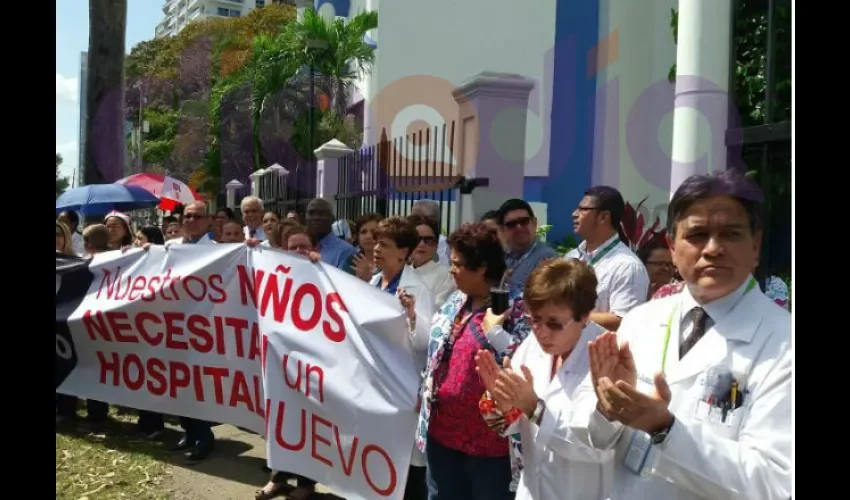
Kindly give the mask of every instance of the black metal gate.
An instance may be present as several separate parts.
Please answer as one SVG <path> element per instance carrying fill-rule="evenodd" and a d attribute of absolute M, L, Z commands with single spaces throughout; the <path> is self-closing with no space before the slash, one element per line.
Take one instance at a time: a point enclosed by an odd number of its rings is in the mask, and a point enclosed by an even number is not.
<path fill-rule="evenodd" d="M 380 142 L 351 153 L 340 159 L 338 187 L 336 198 L 336 218 L 356 221 L 362 215 L 375 212 L 385 217 L 409 215 L 415 201 L 421 199 L 435 200 L 443 217 L 439 224 L 445 234 L 450 234 L 452 230 L 454 202 L 459 196 L 463 177 L 456 173 L 453 159 L 455 123 L 450 123 L 432 127 L 389 140 L 386 131 L 382 130 Z"/>
<path fill-rule="evenodd" d="M 733 78 L 729 90 L 739 113 L 730 113 L 731 120 L 740 117 L 740 123 L 731 122 L 726 137 L 729 167 L 745 169 L 757 179 L 765 195 L 764 232 L 761 257 L 757 276 L 763 285 L 768 275 L 775 275 L 787 280 L 791 273 L 791 164 L 792 160 L 791 139 L 791 0 L 735 0 L 733 10 L 730 67 Z"/>

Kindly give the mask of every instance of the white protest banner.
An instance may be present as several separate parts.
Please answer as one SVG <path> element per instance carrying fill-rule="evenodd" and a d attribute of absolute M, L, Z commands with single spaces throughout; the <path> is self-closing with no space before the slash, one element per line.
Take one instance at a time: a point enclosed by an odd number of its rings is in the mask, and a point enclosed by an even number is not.
<path fill-rule="evenodd" d="M 329 266 L 313 264 L 302 258 L 274 250 L 234 245 L 180 245 L 98 255 L 82 273 L 68 273 L 57 291 L 57 367 L 62 366 L 62 380 L 57 373 L 58 392 L 166 414 L 186 416 L 245 427 L 266 435 L 269 467 L 311 477 L 347 499 L 402 498 L 412 448 L 419 374 L 415 368 L 405 319 L 397 299 Z"/>

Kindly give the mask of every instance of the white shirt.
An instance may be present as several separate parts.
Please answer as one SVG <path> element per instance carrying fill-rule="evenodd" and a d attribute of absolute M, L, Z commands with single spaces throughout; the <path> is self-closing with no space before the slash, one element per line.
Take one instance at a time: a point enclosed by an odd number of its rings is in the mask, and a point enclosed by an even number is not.
<path fill-rule="evenodd" d="M 792 375 L 791 318 L 787 311 L 778 307 L 756 287 L 747 292 L 745 283 L 731 296 L 703 306 L 714 323 L 680 361 L 679 356 L 679 339 L 685 337 L 680 331 L 692 328 L 688 321 L 689 307 L 695 302 L 687 288 L 680 294 L 651 301 L 637 308 L 625 317 L 618 332 L 621 341 L 629 341 L 638 372 L 638 390 L 645 393 L 655 391 L 651 377 L 663 367 L 672 395 L 670 410 L 676 417 L 667 439 L 651 448 L 644 478 L 626 469 L 623 463 L 635 431 L 616 422 L 610 422 L 594 410 L 596 401 L 589 379 L 585 379 L 579 391 L 582 401 L 575 403 L 591 415 L 588 435 L 580 439 L 599 449 L 614 449 L 616 470 L 613 499 L 645 500 L 750 499 L 785 500 L 791 497 L 792 473 Z M 738 394 L 737 409 L 722 408 L 719 402 L 731 400 L 731 394 Z M 664 356 L 668 325 L 670 336 Z M 737 391 L 730 390 L 734 379 Z"/>
<path fill-rule="evenodd" d="M 440 234 L 438 240 L 438 250 L 437 248 L 438 263 L 449 268 L 451 264 L 450 257 L 450 248 L 446 236 Z"/>
<path fill-rule="evenodd" d="M 71 233 L 72 238 L 72 247 L 74 251 L 77 255 L 82 257 L 86 254 L 85 249 L 84 239 L 82 235 L 75 231 Z"/>
<path fill-rule="evenodd" d="M 430 337 L 431 320 L 434 312 L 433 307 L 433 299 L 428 287 L 413 269 L 412 266 L 406 265 L 403 269 L 399 280 L 398 289 L 403 289 L 415 298 L 416 325 L 409 333 L 413 354 L 413 361 L 418 372 L 423 373 L 427 360 L 428 348 Z M 412 446 L 411 465 L 424 468 L 427 464 L 424 454 L 420 452 L 414 442 Z M 373 276 L 369 283 L 370 286 L 378 288 L 383 276 L 379 273 Z"/>
<path fill-rule="evenodd" d="M 210 238 L 208 233 L 206 233 L 194 244 L 217 244 L 214 240 Z M 180 237 L 170 240 L 166 241 L 164 246 L 168 247 L 175 244 L 184 244 L 184 237 Z"/>
<path fill-rule="evenodd" d="M 521 435 L 523 468 L 515 500 L 596 500 L 608 498 L 613 482 L 613 452 L 597 450 L 573 439 L 573 394 L 590 371 L 586 344 L 603 333 L 604 329 L 591 321 L 583 330 L 574 350 L 564 361 L 556 375 L 550 379 L 553 356 L 544 352 L 534 335 L 529 336 L 517 350 L 512 359 L 512 366 L 526 365 L 533 375 L 535 393 L 545 401 L 546 409 L 538 426 L 524 416 L 516 424 Z"/>
<path fill-rule="evenodd" d="M 617 234 L 591 252 L 586 252 L 586 242 L 582 242 L 579 246 L 566 254 L 565 258 L 575 258 L 587 263 L 593 268 L 598 280 L 597 291 L 598 296 L 595 311 L 600 312 L 609 312 L 621 317 L 625 316 L 633 308 L 647 301 L 647 297 L 650 284 L 648 273 L 645 267 L 638 257 L 625 245 L 620 240 Z M 616 241 L 617 245 L 592 264 L 594 258 L 601 254 L 610 245 Z"/>
<path fill-rule="evenodd" d="M 456 284 L 447 267 L 433 261 L 431 261 L 419 267 L 413 268 L 418 276 L 430 290 L 434 301 L 434 311 L 439 310 L 445 302 L 449 295 L 456 290 Z"/>
<path fill-rule="evenodd" d="M 258 240 L 263 241 L 267 239 L 267 235 L 264 232 L 262 226 L 258 226 L 255 231 L 255 235 L 253 237 Z M 248 226 L 243 226 L 243 232 L 246 239 L 251 238 L 250 234 L 250 230 Z"/>

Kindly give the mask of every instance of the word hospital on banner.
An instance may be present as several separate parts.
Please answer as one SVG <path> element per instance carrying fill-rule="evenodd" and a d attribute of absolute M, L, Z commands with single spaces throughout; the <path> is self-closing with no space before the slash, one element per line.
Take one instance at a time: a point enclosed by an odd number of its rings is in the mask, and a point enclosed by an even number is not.
<path fill-rule="evenodd" d="M 326 485 L 347 499 L 402 498 L 414 432 L 419 375 L 413 361 L 407 326 L 397 300 L 336 269 L 268 248 L 251 249 L 239 244 L 197 245 L 98 254 L 92 261 L 57 267 L 57 392 L 143 409 L 245 427 L 266 435 L 269 468 L 302 474 Z"/>

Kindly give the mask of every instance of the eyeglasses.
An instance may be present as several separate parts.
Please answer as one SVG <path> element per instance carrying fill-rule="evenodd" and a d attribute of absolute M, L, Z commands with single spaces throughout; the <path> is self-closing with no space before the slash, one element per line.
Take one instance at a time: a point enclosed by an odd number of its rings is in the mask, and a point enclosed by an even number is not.
<path fill-rule="evenodd" d="M 504 221 L 503 226 L 508 229 L 511 230 L 519 226 L 526 227 L 531 221 L 531 217 L 522 217 L 508 221 Z"/>
<path fill-rule="evenodd" d="M 544 325 L 550 331 L 554 333 L 558 333 L 562 331 L 569 326 L 575 322 L 572 319 L 565 323 L 558 322 L 553 320 L 545 321 L 541 318 L 526 314 L 525 316 L 534 328 Z"/>
<path fill-rule="evenodd" d="M 437 242 L 436 237 L 432 236 L 420 236 L 419 239 L 420 242 L 425 244 L 427 245 L 431 245 Z"/>
<path fill-rule="evenodd" d="M 598 207 L 578 206 L 576 209 L 577 211 L 582 212 L 590 211 L 599 209 L 598 208 Z"/>
<path fill-rule="evenodd" d="M 184 214 L 183 217 L 184 220 L 202 219 L 206 217 L 205 215 L 197 214 L 193 214 L 189 213 L 191 214 Z"/>

